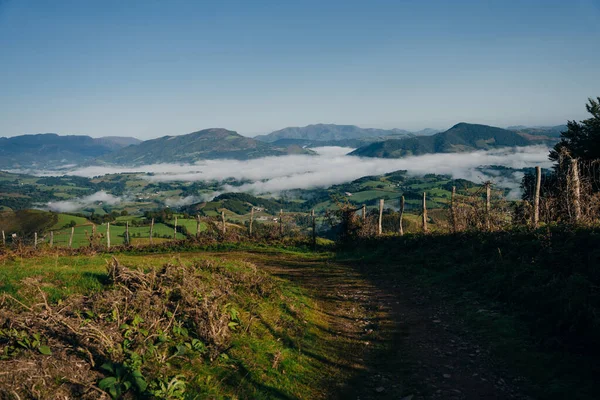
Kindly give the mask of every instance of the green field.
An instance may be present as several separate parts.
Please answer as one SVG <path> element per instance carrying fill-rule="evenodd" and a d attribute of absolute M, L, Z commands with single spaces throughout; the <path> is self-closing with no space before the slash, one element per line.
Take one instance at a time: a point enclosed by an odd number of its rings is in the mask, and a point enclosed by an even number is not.
<path fill-rule="evenodd" d="M 348 198 L 355 202 L 372 202 L 377 201 L 382 198 L 385 197 L 392 199 L 398 198 L 403 194 L 399 192 L 384 191 L 382 190 L 365 190 L 353 194 Z"/>
<path fill-rule="evenodd" d="M 183 218 L 180 214 L 177 219 L 177 223 L 178 227 L 185 227 L 189 235 L 195 235 L 197 230 L 197 223 L 196 219 L 190 218 Z M 207 227 L 205 223 L 201 222 L 199 227 L 201 232 L 206 231 Z M 174 225 L 175 220 L 174 218 L 169 221 L 169 223 Z"/>
<path fill-rule="evenodd" d="M 74 228 L 73 242 L 72 247 L 76 248 L 90 245 L 89 236 L 92 231 L 92 224 L 78 226 Z M 149 243 L 150 225 L 138 227 L 130 226 L 129 228 L 131 243 L 132 245 Z M 126 227 L 110 224 L 110 237 L 111 245 L 119 245 L 124 244 Z M 173 239 L 173 228 L 161 223 L 154 224 L 153 237 L 156 239 Z M 54 246 L 64 247 L 68 246 L 71 231 L 70 228 L 54 232 Z M 96 233 L 102 235 L 101 243 L 106 245 L 106 234 L 107 224 L 96 225 Z M 184 239 L 187 237 L 178 231 L 176 239 Z M 42 243 L 47 243 L 49 239 L 49 234 L 47 234 Z M 157 243 L 162 240 L 156 240 Z"/>
<path fill-rule="evenodd" d="M 83 217 L 59 213 L 61 214 L 57 214 L 57 222 L 50 228 L 53 230 L 60 229 L 64 229 L 68 225 L 73 222 L 78 226 L 90 224 L 90 221 Z"/>

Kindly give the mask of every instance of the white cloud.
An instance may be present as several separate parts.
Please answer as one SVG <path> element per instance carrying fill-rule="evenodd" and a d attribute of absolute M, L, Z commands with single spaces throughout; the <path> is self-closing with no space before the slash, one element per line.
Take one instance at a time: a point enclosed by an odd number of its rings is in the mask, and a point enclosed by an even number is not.
<path fill-rule="evenodd" d="M 197 203 L 202 201 L 200 197 L 196 196 L 188 196 L 186 197 L 179 197 L 169 198 L 164 201 L 165 205 L 169 207 L 180 207 Z"/>
<path fill-rule="evenodd" d="M 122 201 L 121 197 L 117 197 L 103 191 L 99 191 L 91 195 L 66 201 L 48 202 L 46 205 L 49 210 L 60 212 L 72 212 L 80 210 L 94 204 L 101 204 L 116 205 Z"/>
<path fill-rule="evenodd" d="M 497 165 L 515 168 L 532 167 L 536 165 L 546 168 L 551 165 L 548 156 L 549 149 L 544 146 L 528 146 L 530 147 L 508 148 L 468 153 L 430 154 L 399 159 L 361 158 L 346 155 L 353 149 L 336 147 L 314 148 L 320 155 L 292 155 L 280 157 L 268 157 L 246 161 L 234 160 L 208 160 L 186 165 L 178 164 L 156 164 L 137 167 L 118 167 L 92 166 L 71 170 L 67 174 L 91 177 L 100 175 L 123 172 L 152 173 L 143 177 L 151 182 L 172 181 L 206 181 L 232 178 L 252 181 L 239 187 L 226 187 L 231 191 L 249 191 L 257 193 L 276 193 L 288 189 L 323 187 L 350 181 L 368 175 L 378 175 L 398 170 L 407 170 L 410 175 L 418 176 L 430 173 L 450 175 L 455 178 L 462 178 L 477 182 L 482 182 L 490 178 L 498 184 L 518 191 L 519 175 L 511 179 L 495 177 L 478 170 L 477 167 L 485 165 Z M 39 175 L 64 175 L 64 171 L 44 171 Z M 174 204 L 188 202 L 189 198 L 172 200 Z"/>

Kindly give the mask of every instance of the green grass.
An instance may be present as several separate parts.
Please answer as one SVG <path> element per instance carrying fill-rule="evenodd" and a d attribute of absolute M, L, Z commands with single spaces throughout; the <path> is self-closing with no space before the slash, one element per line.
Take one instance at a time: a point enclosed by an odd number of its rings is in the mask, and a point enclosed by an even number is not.
<path fill-rule="evenodd" d="M 335 343 L 347 340 L 328 333 L 328 316 L 319 311 L 320 307 L 302 288 L 290 281 L 271 278 L 275 286 L 276 295 L 255 297 L 242 285 L 229 294 L 228 302 L 240 312 L 240 328 L 234 329 L 230 348 L 214 361 L 198 359 L 187 362 L 174 360 L 162 368 L 169 371 L 165 377 L 167 381 L 176 375 L 185 380 L 188 394 L 195 393 L 203 398 L 247 398 L 260 399 L 283 398 L 316 399 L 328 397 L 332 379 L 343 377 L 346 373 L 337 366 L 342 360 L 332 351 Z M 87 295 L 111 289 L 107 286 L 106 265 L 113 256 L 101 254 L 95 257 L 49 255 L 31 258 L 4 259 L 0 264 L 0 291 L 15 297 L 27 305 L 35 304 L 39 288 L 47 294 L 50 302 L 54 304 L 77 294 Z M 207 281 L 217 285 L 221 275 L 231 277 L 248 273 L 249 264 L 237 260 L 244 257 L 243 253 L 231 258 L 204 253 L 181 253 L 183 254 L 131 255 L 121 254 L 116 256 L 123 265 L 148 271 L 163 264 L 188 265 L 209 261 L 220 267 L 217 271 L 205 271 Z M 282 252 L 272 248 L 264 257 L 270 257 L 274 251 L 288 261 L 308 259 L 309 255 L 292 251 Z M 152 376 L 152 372 L 142 364 L 141 368 L 145 376 Z"/>
<path fill-rule="evenodd" d="M 191 218 L 185 218 L 179 217 L 178 216 L 177 221 L 178 226 L 182 226 L 186 228 L 187 232 L 191 235 L 195 235 L 196 234 L 197 226 L 197 222 L 195 219 Z M 200 232 L 206 231 L 207 227 L 205 223 L 201 222 L 200 225 Z M 173 220 L 169 221 L 172 224 L 174 224 L 174 219 L 171 219 Z"/>
<path fill-rule="evenodd" d="M 62 213 L 57 214 L 58 219 L 56 223 L 50 229 L 63 229 L 67 225 L 74 221 L 77 226 L 86 225 L 91 224 L 91 222 L 85 218 Z"/>
<path fill-rule="evenodd" d="M 366 190 L 359 192 L 353 193 L 349 199 L 355 202 L 363 202 L 374 201 L 384 197 L 393 198 L 397 198 L 401 196 L 401 192 L 396 192 L 380 190 Z"/>
<path fill-rule="evenodd" d="M 92 225 L 75 226 L 72 247 L 77 248 L 89 245 L 89 236 L 92 231 Z M 145 244 L 149 242 L 150 226 L 142 226 L 138 227 L 130 226 L 129 229 L 131 244 Z M 156 223 L 153 230 L 154 242 L 159 242 L 163 239 L 173 239 L 173 228 L 161 223 Z M 111 245 L 119 245 L 124 244 L 126 227 L 110 224 L 110 231 Z M 67 247 L 71 232 L 70 228 L 54 231 L 54 245 L 58 247 Z M 96 225 L 96 233 L 104 236 L 101 240 L 102 244 L 106 244 L 106 236 L 107 224 Z M 178 231 L 176 239 L 184 239 L 187 237 Z M 45 240 L 47 243 L 49 239 L 49 234 L 47 234 Z"/>

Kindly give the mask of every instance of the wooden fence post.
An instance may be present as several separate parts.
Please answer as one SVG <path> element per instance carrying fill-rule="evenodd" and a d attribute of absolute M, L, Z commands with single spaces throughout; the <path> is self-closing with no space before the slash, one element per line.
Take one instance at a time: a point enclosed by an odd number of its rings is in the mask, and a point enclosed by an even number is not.
<path fill-rule="evenodd" d="M 485 222 L 486 230 L 490 231 L 491 227 L 491 214 L 490 216 L 491 208 L 491 181 L 490 183 L 489 181 L 485 183 L 486 193 L 485 214 Z"/>
<path fill-rule="evenodd" d="M 110 224 L 111 223 L 107 222 L 106 236 L 107 240 L 107 249 L 110 249 L 111 244 L 110 241 Z"/>
<path fill-rule="evenodd" d="M 53 231 L 50 231 L 50 239 L 49 246 L 52 247 L 53 247 L 54 235 Z"/>
<path fill-rule="evenodd" d="M 222 224 L 222 232 L 225 233 L 226 231 L 225 213 L 225 212 L 223 209 L 221 214 Z"/>
<path fill-rule="evenodd" d="M 254 215 L 254 206 L 252 206 L 251 209 L 249 225 L 249 235 L 251 238 L 252 234 L 253 223 Z"/>
<path fill-rule="evenodd" d="M 383 215 L 384 199 L 380 199 L 379 202 L 379 210 L 378 229 L 378 235 L 382 235 L 382 221 Z"/>
<path fill-rule="evenodd" d="M 199 238 L 200 236 L 200 218 L 199 213 L 196 217 L 197 226 L 196 233 L 196 238 Z"/>
<path fill-rule="evenodd" d="M 126 226 L 125 237 L 126 245 L 130 245 L 129 225 L 128 221 L 127 220 L 126 222 Z"/>
<path fill-rule="evenodd" d="M 311 212 L 312 222 L 312 243 L 314 249 L 316 246 L 316 221 L 314 208 Z"/>
<path fill-rule="evenodd" d="M 2 230 L 2 243 L 4 247 L 6 245 L 6 241 L 5 232 L 6 231 Z"/>
<path fill-rule="evenodd" d="M 451 203 L 451 217 L 452 229 L 455 234 L 458 230 L 457 216 L 456 207 L 456 186 L 452 186 Z"/>
<path fill-rule="evenodd" d="M 423 192 L 422 207 L 422 216 L 423 230 L 424 232 L 428 232 L 427 217 L 426 197 L 426 192 Z"/>
<path fill-rule="evenodd" d="M 174 226 L 174 230 L 173 239 L 176 240 L 177 230 L 177 225 L 178 219 L 177 221 L 177 216 L 175 216 Z"/>
<path fill-rule="evenodd" d="M 362 215 L 363 225 L 366 221 L 366 206 L 364 203 L 362 206 Z"/>
<path fill-rule="evenodd" d="M 404 196 L 401 196 L 400 204 L 399 217 L 399 235 L 402 236 L 403 236 L 404 233 L 403 228 L 403 217 L 405 206 L 405 200 Z"/>
<path fill-rule="evenodd" d="M 572 218 L 575 223 L 579 222 L 581 218 L 581 204 L 580 185 L 580 181 L 578 163 L 578 159 L 570 159 L 570 175 L 572 196 L 573 214 Z"/>
<path fill-rule="evenodd" d="M 72 244 L 74 233 L 74 227 L 71 227 L 71 232 L 68 245 L 69 245 L 69 248 L 72 248 Z"/>
<path fill-rule="evenodd" d="M 280 231 L 280 236 L 282 236 L 282 238 L 284 234 L 283 221 L 283 209 L 280 209 L 279 219 Z"/>
<path fill-rule="evenodd" d="M 38 239 L 38 237 L 37 232 L 34 232 L 34 248 L 37 249 Z"/>
<path fill-rule="evenodd" d="M 151 219 L 150 232 L 149 243 L 152 244 L 153 244 L 153 232 L 154 222 L 154 218 Z"/>
<path fill-rule="evenodd" d="M 537 165 L 535 169 L 536 171 L 536 178 L 534 198 L 533 211 L 533 224 L 534 228 L 537 228 L 539 224 L 540 199 L 541 183 L 541 168 Z"/>
<path fill-rule="evenodd" d="M 93 246 L 94 241 L 96 234 L 96 225 L 92 223 L 92 232 L 90 238 L 90 246 Z"/>

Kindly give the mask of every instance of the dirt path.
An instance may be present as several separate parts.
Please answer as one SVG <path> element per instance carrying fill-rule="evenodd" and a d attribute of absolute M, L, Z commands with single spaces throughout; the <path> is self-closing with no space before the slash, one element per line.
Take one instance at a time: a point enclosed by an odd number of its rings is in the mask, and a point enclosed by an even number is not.
<path fill-rule="evenodd" d="M 311 292 L 327 315 L 334 333 L 347 339 L 344 345 L 331 350 L 341 353 L 352 378 L 346 382 L 340 382 L 331 390 L 340 399 L 397 399 L 410 400 L 439 398 L 444 399 L 528 399 L 518 390 L 519 378 L 508 377 L 495 362 L 485 347 L 475 341 L 458 318 L 455 311 L 438 294 L 434 296 L 404 283 L 368 279 L 351 267 L 319 260 L 284 257 L 275 253 L 266 258 L 264 254 L 241 253 L 236 256 L 258 264 L 278 276 L 298 282 Z"/>

